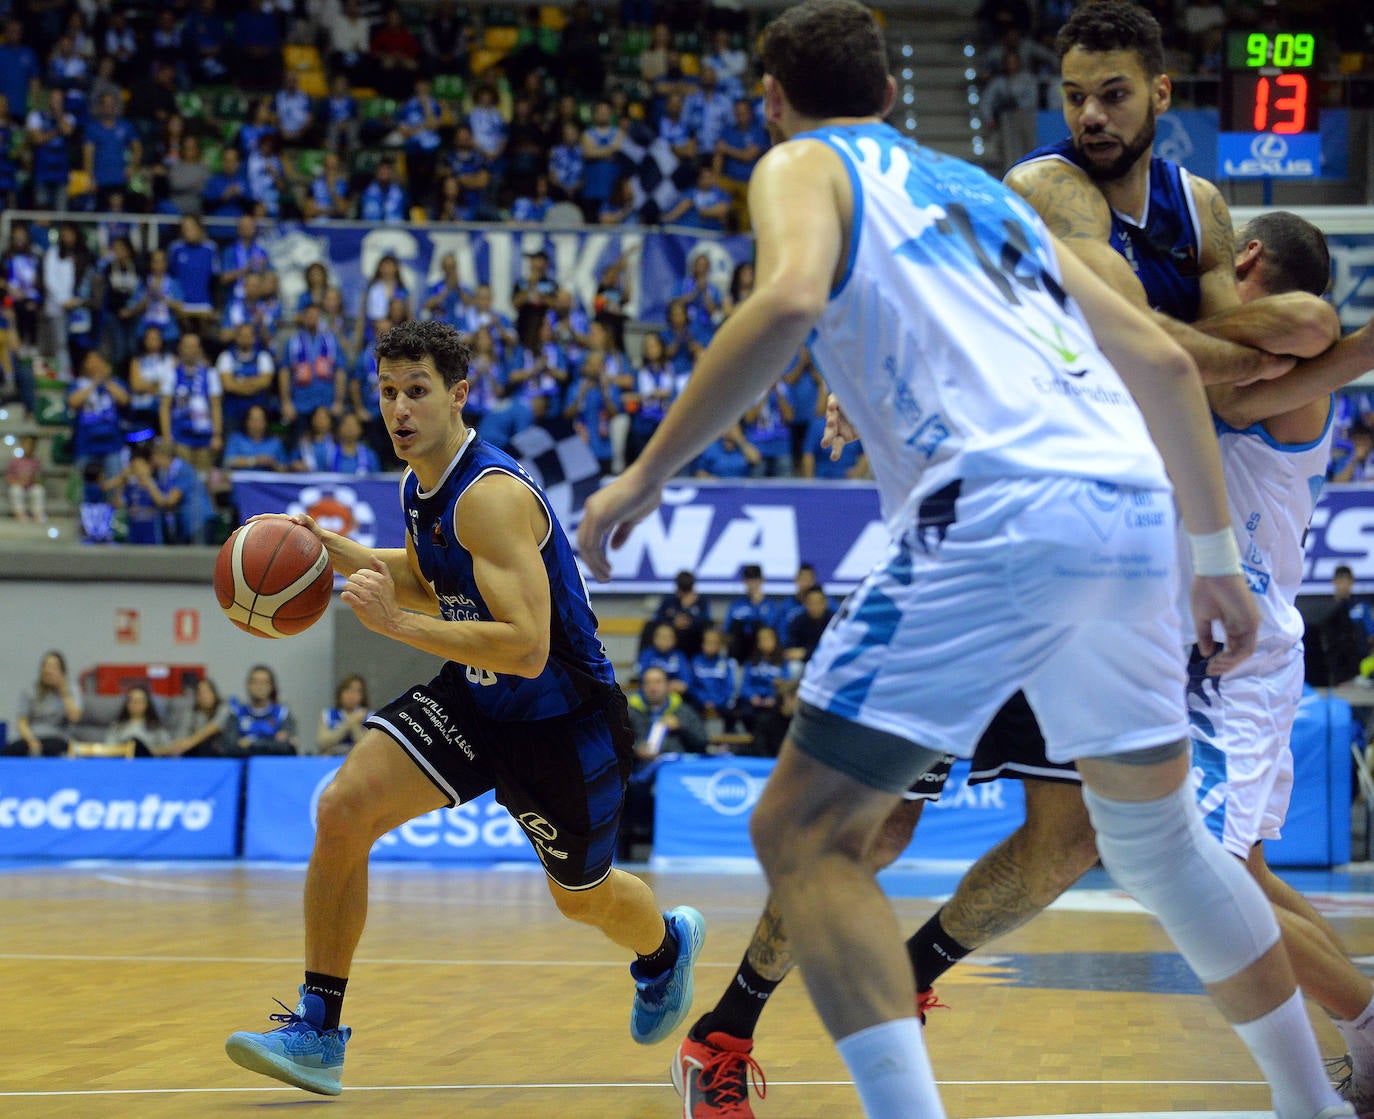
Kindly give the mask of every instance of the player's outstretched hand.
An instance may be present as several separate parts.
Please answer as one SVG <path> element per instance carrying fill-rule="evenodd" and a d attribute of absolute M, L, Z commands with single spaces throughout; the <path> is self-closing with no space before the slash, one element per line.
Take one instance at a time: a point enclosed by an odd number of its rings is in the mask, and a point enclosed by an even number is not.
<path fill-rule="evenodd" d="M 1213 657 L 1208 666 L 1209 675 L 1220 675 L 1234 668 L 1252 654 L 1260 618 L 1245 576 L 1236 574 L 1219 576 L 1196 576 L 1193 581 L 1191 596 L 1198 648 L 1204 657 Z M 1219 622 L 1225 634 L 1225 648 L 1218 654 L 1212 635 L 1213 622 Z"/>
<path fill-rule="evenodd" d="M 360 621 L 371 631 L 384 635 L 390 634 L 402 613 L 397 599 L 395 586 L 390 570 L 385 562 L 373 554 L 367 567 L 361 567 L 349 576 L 341 594 L 342 601 L 351 607 Z"/>
<path fill-rule="evenodd" d="M 595 579 L 602 582 L 608 581 L 612 572 L 607 549 L 622 546 L 635 525 L 655 510 L 662 501 L 662 487 L 639 481 L 639 474 L 631 467 L 612 483 L 591 495 L 586 502 L 578 533 L 578 545 L 581 558 Z"/>
<path fill-rule="evenodd" d="M 843 411 L 835 395 L 832 393 L 827 395 L 826 408 L 826 419 L 820 446 L 831 450 L 831 461 L 839 461 L 846 444 L 858 440 L 858 434 Z"/>

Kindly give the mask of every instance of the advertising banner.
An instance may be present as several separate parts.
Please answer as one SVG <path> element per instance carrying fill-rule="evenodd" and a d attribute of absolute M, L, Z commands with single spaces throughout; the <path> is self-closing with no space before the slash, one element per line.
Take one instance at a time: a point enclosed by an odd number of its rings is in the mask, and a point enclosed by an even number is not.
<path fill-rule="evenodd" d="M 775 762 L 771 759 L 723 756 L 711 757 L 683 756 L 659 766 L 655 791 L 655 827 L 653 851 L 655 857 L 753 857 L 749 833 L 749 818 Z M 938 859 L 974 860 L 1018 827 L 1024 818 L 1024 795 L 1019 781 L 1000 781 L 974 786 L 966 785 L 968 762 L 957 763 L 940 801 L 926 807 L 907 857 Z"/>
<path fill-rule="evenodd" d="M 1306 687 L 1290 740 L 1294 761 L 1293 791 L 1281 839 L 1265 843 L 1265 858 L 1271 866 L 1333 866 L 1349 862 L 1351 851 L 1351 743 L 1353 724 L 1351 707 L 1344 701 Z"/>
<path fill-rule="evenodd" d="M 248 759 L 248 789 L 243 851 L 246 858 L 298 861 L 308 860 L 313 846 L 319 798 L 342 763 L 342 758 L 291 758 L 265 757 Z M 520 861 L 539 862 L 519 825 L 489 793 L 474 801 L 451 809 L 431 811 L 383 836 L 373 848 L 372 858 L 381 860 L 483 863 Z"/>
<path fill-rule="evenodd" d="M 243 762 L 231 759 L 52 759 L 0 758 L 0 857 L 97 858 L 222 858 L 236 855 Z"/>

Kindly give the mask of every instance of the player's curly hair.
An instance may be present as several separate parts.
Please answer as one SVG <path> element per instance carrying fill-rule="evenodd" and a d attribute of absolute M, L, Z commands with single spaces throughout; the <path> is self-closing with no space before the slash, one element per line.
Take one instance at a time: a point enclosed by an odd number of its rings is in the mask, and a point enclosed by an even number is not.
<path fill-rule="evenodd" d="M 761 44 L 762 69 L 779 81 L 793 109 L 812 119 L 881 116 L 887 96 L 888 67 L 883 33 L 871 10 L 855 0 L 808 0 L 787 10 L 765 28 Z"/>
<path fill-rule="evenodd" d="M 466 339 L 451 325 L 435 320 L 408 320 L 394 325 L 377 339 L 373 353 L 379 362 L 383 359 L 401 359 L 420 362 L 426 357 L 431 358 L 446 387 L 450 388 L 467 377 L 472 351 Z"/>
<path fill-rule="evenodd" d="M 1165 72 L 1164 52 L 1160 25 L 1148 11 L 1129 0 L 1093 0 L 1076 9 L 1055 38 L 1055 48 L 1060 60 L 1075 47 L 1089 52 L 1132 51 L 1137 55 L 1148 77 L 1153 78 Z"/>

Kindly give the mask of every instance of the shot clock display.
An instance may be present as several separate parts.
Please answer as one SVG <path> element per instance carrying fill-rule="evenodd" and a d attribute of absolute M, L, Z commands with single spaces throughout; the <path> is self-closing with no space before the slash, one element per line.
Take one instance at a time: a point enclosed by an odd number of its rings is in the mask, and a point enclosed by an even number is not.
<path fill-rule="evenodd" d="M 1226 38 L 1226 65 L 1223 82 L 1220 129 L 1224 133 L 1242 133 L 1284 136 L 1318 132 L 1318 109 L 1315 85 L 1319 46 L 1317 36 L 1307 31 L 1231 31 Z"/>

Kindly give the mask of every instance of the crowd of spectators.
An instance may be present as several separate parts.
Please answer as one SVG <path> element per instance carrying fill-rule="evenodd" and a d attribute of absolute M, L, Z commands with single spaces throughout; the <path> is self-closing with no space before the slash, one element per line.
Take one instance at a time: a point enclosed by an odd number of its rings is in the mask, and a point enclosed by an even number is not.
<path fill-rule="evenodd" d="M 131 757 L 236 757 L 307 754 L 338 755 L 347 753 L 363 734 L 363 721 L 371 712 L 365 680 L 356 674 L 345 676 L 337 686 L 333 705 L 321 711 L 312 737 L 304 733 L 290 707 L 279 694 L 275 672 L 267 665 L 255 665 L 247 672 L 242 695 L 223 697 L 211 677 L 199 677 L 184 696 L 158 696 L 146 681 L 128 684 L 117 697 L 85 693 L 71 677 L 64 654 L 52 649 L 41 656 L 34 682 L 22 689 L 15 711 L 12 734 L 1 745 L 6 756 L 53 757 L 99 752 L 98 747 L 126 750 Z"/>

